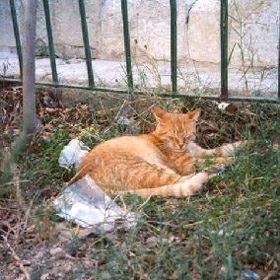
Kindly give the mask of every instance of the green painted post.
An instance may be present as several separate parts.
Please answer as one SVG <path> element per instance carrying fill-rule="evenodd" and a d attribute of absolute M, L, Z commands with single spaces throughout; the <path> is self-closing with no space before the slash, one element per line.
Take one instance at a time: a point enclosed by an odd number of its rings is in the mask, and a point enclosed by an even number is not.
<path fill-rule="evenodd" d="M 124 44 L 125 49 L 126 61 L 126 68 L 127 74 L 128 88 L 129 92 L 133 92 L 133 78 L 132 71 L 131 58 L 130 39 L 129 30 L 128 15 L 127 0 L 121 0 L 122 19 L 123 23 Z"/>
<path fill-rule="evenodd" d="M 221 99 L 226 99 L 228 96 L 228 0 L 221 0 L 221 6 L 220 25 L 221 45 L 221 96 L 220 94 Z"/>
<path fill-rule="evenodd" d="M 14 33 L 16 44 L 18 60 L 19 62 L 20 74 L 21 80 L 23 76 L 23 58 L 21 44 L 20 36 L 19 32 L 19 28 L 17 18 L 16 10 L 14 0 L 10 0 L 10 7 L 12 19 L 13 25 Z"/>
<path fill-rule="evenodd" d="M 176 0 L 170 0 L 170 9 L 171 13 L 170 20 L 170 40 L 171 46 L 170 44 L 171 50 L 171 77 L 172 89 L 172 93 L 175 94 L 177 93 L 177 5 Z"/>
<path fill-rule="evenodd" d="M 50 62 L 51 64 L 53 84 L 58 84 L 58 78 L 56 64 L 55 51 L 53 39 L 51 22 L 50 15 L 49 5 L 49 1 L 47 0 L 43 0 L 44 9 L 46 24 L 48 39 L 49 47 Z"/>
<path fill-rule="evenodd" d="M 81 21 L 82 31 L 83 35 L 83 39 L 85 51 L 86 60 L 88 75 L 88 79 L 89 87 L 94 87 L 94 79 L 92 66 L 92 62 L 91 51 L 89 41 L 88 28 L 86 18 L 86 13 L 85 9 L 84 0 L 79 0 L 79 5 Z"/>
<path fill-rule="evenodd" d="M 278 11 L 279 18 L 278 16 L 278 33 L 279 31 L 278 38 L 279 36 L 278 41 L 278 100 L 280 100 L 280 16 Z"/>

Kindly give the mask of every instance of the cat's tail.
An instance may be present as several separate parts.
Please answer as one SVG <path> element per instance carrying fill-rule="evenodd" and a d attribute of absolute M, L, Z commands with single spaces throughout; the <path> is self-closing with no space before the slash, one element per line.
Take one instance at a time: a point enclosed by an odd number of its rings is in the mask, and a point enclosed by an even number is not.
<path fill-rule="evenodd" d="M 196 174 L 192 176 L 185 176 L 181 178 L 179 182 L 171 185 L 167 185 L 155 188 L 134 189 L 126 191 L 122 191 L 121 194 L 128 193 L 134 193 L 145 199 L 151 196 L 172 197 L 188 197 L 193 195 L 196 194 L 202 190 L 203 186 L 203 184 L 207 182 L 212 175 L 207 174 L 209 173 L 202 172 Z"/>
<path fill-rule="evenodd" d="M 72 184 L 83 177 L 85 175 L 84 173 L 84 169 L 86 169 L 86 167 L 84 167 L 80 169 L 79 168 L 76 174 L 75 173 L 74 177 L 71 178 L 70 181 L 67 182 L 67 185 L 71 185 Z"/>

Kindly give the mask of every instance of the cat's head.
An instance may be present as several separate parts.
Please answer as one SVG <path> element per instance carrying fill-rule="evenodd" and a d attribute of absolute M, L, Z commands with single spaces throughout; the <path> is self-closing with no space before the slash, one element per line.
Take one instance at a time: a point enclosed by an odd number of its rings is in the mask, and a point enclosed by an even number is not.
<path fill-rule="evenodd" d="M 193 111 L 189 112 L 185 114 L 174 113 L 170 113 L 160 108 L 155 106 L 152 110 L 155 117 L 157 121 L 157 124 L 155 132 L 160 139 L 164 141 L 166 148 L 170 149 L 176 152 L 182 152 L 186 151 L 188 142 L 190 141 L 194 141 L 196 137 L 196 123 L 200 115 L 200 108 Z"/>

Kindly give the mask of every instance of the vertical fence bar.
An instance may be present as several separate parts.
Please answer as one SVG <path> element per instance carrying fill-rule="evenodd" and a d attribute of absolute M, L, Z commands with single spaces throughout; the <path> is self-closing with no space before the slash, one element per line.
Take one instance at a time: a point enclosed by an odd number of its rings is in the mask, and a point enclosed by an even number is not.
<path fill-rule="evenodd" d="M 226 99 L 228 96 L 228 0 L 221 0 L 221 5 L 220 26 L 221 46 L 221 96 L 220 94 L 221 99 Z"/>
<path fill-rule="evenodd" d="M 170 39 L 171 59 L 171 77 L 172 89 L 172 93 L 177 93 L 177 5 L 176 0 L 170 0 Z"/>
<path fill-rule="evenodd" d="M 10 0 L 10 7 L 12 19 L 13 25 L 14 33 L 16 44 L 18 60 L 19 62 L 20 74 L 21 80 L 23 76 L 23 58 L 21 44 L 20 36 L 19 32 L 19 28 L 17 18 L 16 10 L 14 0 Z"/>
<path fill-rule="evenodd" d="M 127 0 L 121 0 L 122 19 L 123 23 L 124 44 L 125 48 L 126 62 L 126 68 L 127 74 L 128 86 L 129 92 L 133 92 L 133 79 L 132 70 L 131 59 L 130 40 L 129 30 L 128 15 Z"/>
<path fill-rule="evenodd" d="M 58 82 L 57 70 L 56 65 L 55 50 L 54 45 L 52 31 L 51 21 L 50 17 L 49 2 L 48 0 L 43 0 L 44 10 L 46 23 L 47 33 L 49 46 L 50 64 L 51 62 L 52 75 L 53 83 L 55 84 L 59 83 Z"/>
<path fill-rule="evenodd" d="M 84 46 L 85 50 L 86 62 L 87 66 L 88 78 L 89 87 L 94 87 L 94 79 L 92 66 L 92 62 L 91 51 L 89 41 L 88 29 L 86 17 L 86 13 L 85 9 L 84 0 L 79 0 L 79 8 L 80 12 L 81 22 L 83 37 Z"/>
<path fill-rule="evenodd" d="M 278 98 L 280 101 L 280 13 L 278 8 Z M 278 4 L 278 5 L 280 9 L 280 1 Z"/>

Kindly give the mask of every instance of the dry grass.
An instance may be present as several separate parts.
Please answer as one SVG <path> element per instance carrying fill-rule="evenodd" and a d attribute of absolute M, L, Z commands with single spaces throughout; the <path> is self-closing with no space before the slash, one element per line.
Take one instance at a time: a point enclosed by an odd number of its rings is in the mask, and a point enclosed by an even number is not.
<path fill-rule="evenodd" d="M 0 185 L 0 279 L 66 279 L 107 279 L 241 279 L 242 271 L 247 268 L 253 270 L 267 280 L 280 278 L 279 232 L 280 228 L 279 219 L 280 208 L 279 197 L 280 160 L 279 141 L 280 134 L 279 109 L 276 105 L 237 104 L 237 111 L 233 114 L 219 111 L 216 104 L 212 102 L 171 99 L 161 99 L 156 96 L 125 101 L 122 106 L 115 106 L 109 110 L 92 108 L 85 103 L 65 110 L 50 96 L 38 99 L 38 113 L 44 125 L 41 131 L 36 135 L 30 148 L 21 158 L 19 168 L 15 170 L 13 179 L 2 178 Z M 198 106 L 202 108 L 198 140 L 202 146 L 210 148 L 222 143 L 246 139 L 257 140 L 250 149 L 240 152 L 226 172 L 209 183 L 203 193 L 189 199 L 151 199 L 141 207 L 142 217 L 136 228 L 129 232 L 115 232 L 102 236 L 90 235 L 84 238 L 77 237 L 78 228 L 68 223 L 61 226 L 62 222 L 49 207 L 50 201 L 58 194 L 62 187 L 72 176 L 75 171 L 68 171 L 59 167 L 57 162 L 60 151 L 70 139 L 78 136 L 91 147 L 104 140 L 116 135 L 150 131 L 154 124 L 149 108 L 154 102 L 173 111 L 189 110 Z M 1 114 L 6 113 L 3 131 L 2 146 L 8 146 L 16 135 L 20 118 L 21 106 L 11 91 L 7 89 L 1 101 Z M 130 195 L 126 199 L 127 204 L 135 211 L 139 211 L 140 198 Z M 117 121 L 123 116 L 130 120 L 128 126 Z M 63 227 L 69 228 L 67 238 L 61 234 Z M 16 94 L 21 95 L 20 88 Z"/>

